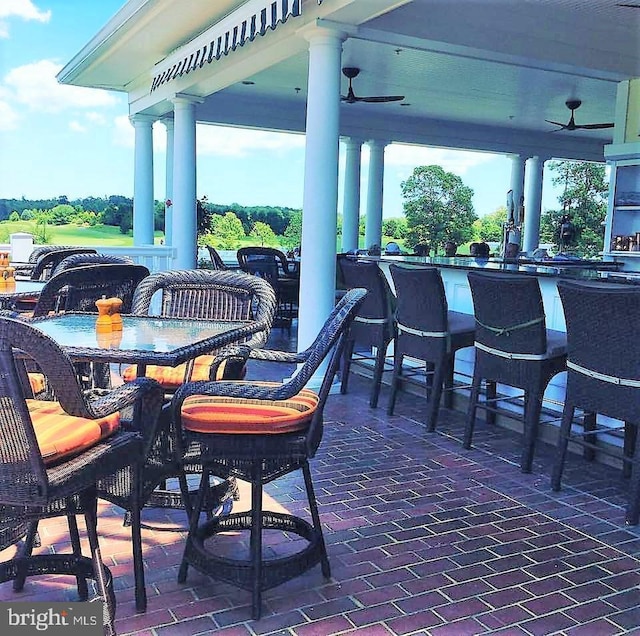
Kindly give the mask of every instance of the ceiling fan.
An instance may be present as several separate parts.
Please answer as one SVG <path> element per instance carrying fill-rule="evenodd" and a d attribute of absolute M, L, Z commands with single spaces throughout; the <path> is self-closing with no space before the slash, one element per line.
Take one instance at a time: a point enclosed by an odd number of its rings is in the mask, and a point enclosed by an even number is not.
<path fill-rule="evenodd" d="M 575 124 L 574 113 L 582 104 L 581 100 L 577 99 L 568 99 L 565 103 L 567 107 L 572 112 L 568 123 L 564 124 L 563 123 L 549 120 L 544 120 L 561 128 L 556 130 L 564 130 L 573 131 L 579 129 L 602 129 L 614 127 L 614 123 L 578 124 Z"/>
<path fill-rule="evenodd" d="M 346 96 L 341 96 L 341 101 L 351 104 L 359 102 L 378 103 L 400 101 L 404 99 L 404 96 L 398 95 L 372 96 L 368 96 L 360 97 L 355 95 L 352 86 L 352 80 L 358 76 L 360 72 L 360 68 L 356 67 L 343 67 L 342 72 L 349 81 L 348 91 Z"/>

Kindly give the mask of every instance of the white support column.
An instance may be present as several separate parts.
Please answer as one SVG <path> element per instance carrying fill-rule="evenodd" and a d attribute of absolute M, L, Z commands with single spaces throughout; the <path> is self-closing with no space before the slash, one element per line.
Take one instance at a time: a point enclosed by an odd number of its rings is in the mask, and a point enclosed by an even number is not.
<path fill-rule="evenodd" d="M 539 243 L 543 182 L 544 164 L 546 159 L 536 156 L 529 158 L 526 165 L 526 186 L 524 224 L 523 250 L 530 254 L 538 247 Z"/>
<path fill-rule="evenodd" d="M 174 261 L 174 269 L 194 269 L 197 264 L 197 227 L 196 204 L 196 135 L 195 104 L 203 101 L 198 98 L 180 95 L 175 97 L 172 101 L 174 105 L 174 150 L 173 173 L 173 245 L 176 249 L 176 257 Z"/>
<path fill-rule="evenodd" d="M 369 248 L 373 245 L 377 245 L 381 247 L 382 233 L 383 199 L 384 157 L 384 151 L 386 143 L 379 140 L 372 140 L 367 143 L 370 149 L 367 193 L 365 239 L 365 247 Z"/>
<path fill-rule="evenodd" d="M 153 245 L 154 239 L 153 154 L 153 136 L 152 129 L 154 118 L 147 115 L 138 114 L 129 118 L 135 130 L 134 173 L 133 229 L 134 246 Z"/>
<path fill-rule="evenodd" d="M 515 213 L 514 220 L 516 225 L 520 225 L 519 210 L 522 203 L 522 199 L 524 192 L 525 167 L 526 157 L 517 154 L 510 157 L 512 161 L 510 187 L 513 193 L 513 201 L 515 209 Z"/>
<path fill-rule="evenodd" d="M 338 182 L 340 78 L 343 36 L 333 31 L 314 28 L 307 37 L 309 44 L 309 62 L 303 202 L 301 270 L 298 334 L 298 349 L 303 350 L 311 344 L 320 330 L 335 303 L 335 284 Z"/>
<path fill-rule="evenodd" d="M 174 153 L 174 119 L 168 117 L 163 119 L 163 123 L 166 128 L 166 155 L 165 194 L 165 244 L 169 246 L 173 245 L 173 175 L 174 163 L 173 159 Z"/>
<path fill-rule="evenodd" d="M 345 138 L 344 143 L 346 152 L 345 157 L 345 167 L 343 201 L 342 244 L 342 251 L 346 252 L 358 249 L 359 229 L 360 195 L 361 167 L 361 150 L 363 141 L 355 138 Z"/>

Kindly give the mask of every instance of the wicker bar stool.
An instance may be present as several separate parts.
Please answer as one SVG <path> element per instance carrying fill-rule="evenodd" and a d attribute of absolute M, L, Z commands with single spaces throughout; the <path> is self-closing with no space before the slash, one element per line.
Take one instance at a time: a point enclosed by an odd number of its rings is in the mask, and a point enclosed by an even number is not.
<path fill-rule="evenodd" d="M 475 320 L 473 316 L 448 310 L 444 286 L 439 269 L 430 267 L 415 267 L 390 264 L 390 270 L 395 288 L 397 301 L 396 316 L 398 334 L 394 346 L 394 366 L 388 410 L 389 415 L 393 414 L 400 380 L 412 381 L 417 373 L 425 376 L 428 398 L 426 424 L 428 431 L 435 430 L 441 397 L 444 391 L 446 408 L 451 408 L 455 354 L 460 349 L 473 346 L 475 334 Z M 425 370 L 402 366 L 405 357 L 425 361 Z"/>
<path fill-rule="evenodd" d="M 520 469 L 525 473 L 531 472 L 532 464 L 544 393 L 548 383 L 553 376 L 565 370 L 566 350 L 566 333 L 547 330 L 541 292 L 537 278 L 526 275 L 470 271 L 468 275 L 473 301 L 476 322 L 475 363 L 463 446 L 470 449 L 478 407 L 492 415 L 488 422 L 494 419 L 500 400 L 514 400 L 514 396 L 501 398 L 496 395 L 496 383 L 522 389 L 524 400 L 524 436 Z M 488 382 L 485 402 L 479 400 L 482 380 Z M 499 412 L 506 417 L 518 417 L 514 412 L 503 409 Z"/>
<path fill-rule="evenodd" d="M 330 569 L 308 461 L 315 456 L 323 435 L 323 411 L 344 345 L 346 333 L 366 293 L 362 288 L 347 293 L 334 309 L 313 344 L 303 353 L 290 353 L 260 349 L 251 351 L 251 356 L 258 360 L 300 364 L 292 378 L 282 383 L 256 382 L 190 382 L 178 389 L 173 400 L 173 416 L 183 444 L 198 443 L 202 450 L 203 473 L 198 499 L 191 516 L 189 530 L 178 581 L 185 582 L 189 565 L 212 577 L 251 591 L 253 619 L 260 618 L 262 592 L 291 579 L 320 563 L 325 577 L 330 577 Z M 218 517 L 199 525 L 202 501 L 208 488 L 208 475 L 213 474 L 231 474 L 251 483 L 251 510 Z M 298 516 L 262 510 L 262 485 L 298 470 L 302 470 L 312 520 L 312 524 Z M 269 559 L 263 556 L 263 530 L 279 531 L 296 535 L 307 541 L 300 551 Z M 318 394 L 304 387 L 327 357 L 329 361 Z M 241 553 L 242 532 L 248 530 L 250 534 L 249 558 L 230 557 Z M 219 551 L 220 534 L 229 533 L 233 535 L 221 538 L 234 541 L 233 552 Z"/>
<path fill-rule="evenodd" d="M 566 394 L 554 468 L 552 473 L 551 484 L 554 490 L 560 490 L 568 443 L 572 442 L 592 451 L 617 456 L 618 454 L 597 440 L 603 436 L 622 436 L 622 454 L 623 475 L 630 478 L 626 523 L 637 526 L 640 516 L 640 436 L 637 431 L 640 424 L 640 374 L 638 364 L 640 349 L 637 334 L 637 322 L 640 315 L 640 287 L 607 283 L 567 281 L 559 280 L 558 287 L 566 321 L 568 346 Z M 595 426 L 590 414 L 600 414 L 621 422 L 618 426 L 614 424 Z M 581 410 L 585 417 L 582 427 L 575 416 L 577 410 Z"/>
<path fill-rule="evenodd" d="M 349 376 L 353 362 L 360 363 L 373 360 L 373 382 L 369 403 L 372 408 L 377 407 L 383 374 L 386 368 L 387 352 L 390 344 L 396 337 L 395 311 L 396 299 L 384 274 L 375 261 L 361 261 L 351 258 L 341 258 L 337 262 L 341 270 L 343 282 L 347 289 L 362 288 L 367 290 L 367 296 L 348 334 L 341 371 L 341 393 L 346 394 L 348 389 Z"/>

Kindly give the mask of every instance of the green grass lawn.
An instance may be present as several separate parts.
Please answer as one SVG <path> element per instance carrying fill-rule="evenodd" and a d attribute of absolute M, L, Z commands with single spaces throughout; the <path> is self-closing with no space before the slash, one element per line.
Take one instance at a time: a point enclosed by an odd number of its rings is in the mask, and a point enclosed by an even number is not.
<path fill-rule="evenodd" d="M 123 235 L 117 226 L 99 225 L 91 227 L 72 224 L 65 225 L 48 225 L 46 229 L 46 243 L 49 244 L 90 246 L 95 245 L 128 246 L 133 245 L 133 238 L 131 233 Z M 22 232 L 31 233 L 35 237 L 39 236 L 41 228 L 36 229 L 35 221 L 2 221 L 0 225 L 0 242 L 8 242 L 10 234 Z M 155 240 L 157 244 L 163 236 L 163 232 L 155 232 Z"/>

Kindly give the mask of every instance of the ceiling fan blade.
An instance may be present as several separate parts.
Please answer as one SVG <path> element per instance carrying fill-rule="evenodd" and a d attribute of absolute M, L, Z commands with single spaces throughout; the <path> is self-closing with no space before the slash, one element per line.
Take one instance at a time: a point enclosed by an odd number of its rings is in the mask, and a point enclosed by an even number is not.
<path fill-rule="evenodd" d="M 550 120 L 544 120 L 548 123 L 556 125 L 562 128 L 566 128 L 567 126 L 567 125 L 563 123 Z"/>
<path fill-rule="evenodd" d="M 615 127 L 613 122 L 610 123 L 588 124 L 576 125 L 576 128 L 587 129 L 603 129 Z"/>
<path fill-rule="evenodd" d="M 392 95 L 387 96 L 375 96 L 361 97 L 357 100 L 372 103 L 379 103 L 399 101 L 404 100 L 406 96 Z"/>

